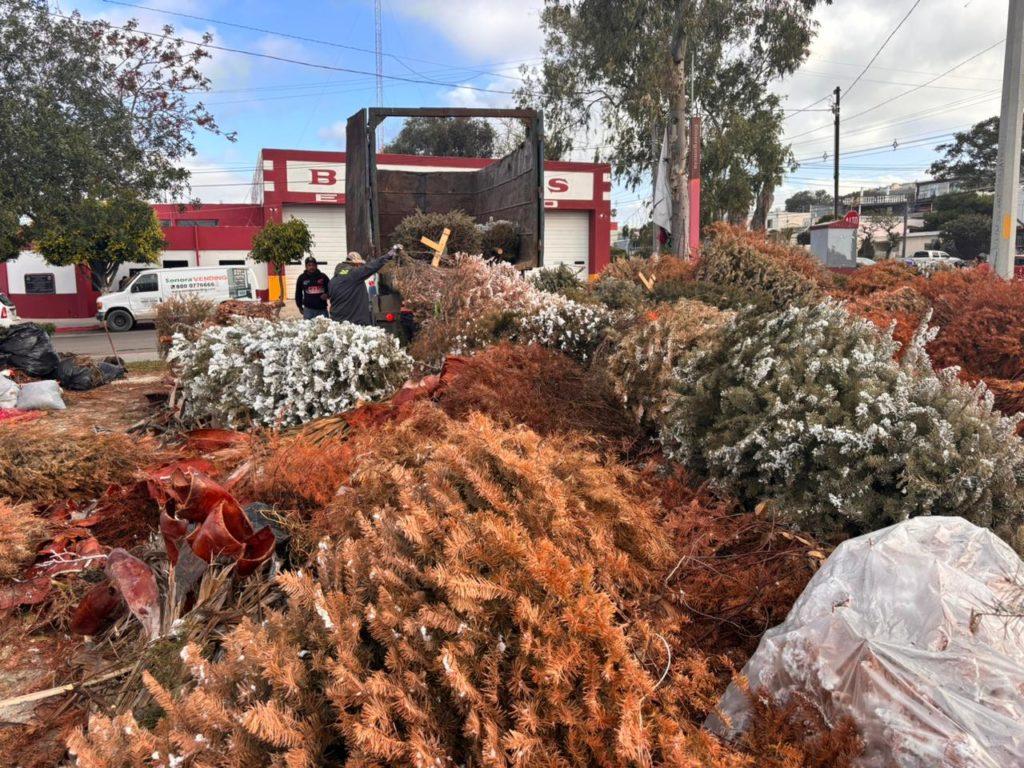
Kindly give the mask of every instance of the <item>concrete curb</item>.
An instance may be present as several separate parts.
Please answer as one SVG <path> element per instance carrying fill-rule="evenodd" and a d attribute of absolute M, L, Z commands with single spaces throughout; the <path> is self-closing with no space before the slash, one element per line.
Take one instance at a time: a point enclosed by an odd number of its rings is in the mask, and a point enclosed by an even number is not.
<path fill-rule="evenodd" d="M 73 333 L 90 332 L 102 330 L 104 326 L 98 324 L 87 326 L 59 326 L 55 328 L 55 333 Z"/>

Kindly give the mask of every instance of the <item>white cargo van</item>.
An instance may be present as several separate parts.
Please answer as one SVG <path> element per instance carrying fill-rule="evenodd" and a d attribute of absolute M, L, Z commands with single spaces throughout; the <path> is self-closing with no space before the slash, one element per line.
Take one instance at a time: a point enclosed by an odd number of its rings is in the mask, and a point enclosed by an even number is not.
<path fill-rule="evenodd" d="M 189 267 L 141 270 L 121 291 L 102 295 L 97 301 L 97 319 L 114 331 L 128 331 L 138 322 L 151 322 L 155 320 L 157 304 L 173 297 L 194 296 L 219 303 L 230 300 L 256 301 L 256 278 L 252 269 L 244 266 L 215 267 Z"/>

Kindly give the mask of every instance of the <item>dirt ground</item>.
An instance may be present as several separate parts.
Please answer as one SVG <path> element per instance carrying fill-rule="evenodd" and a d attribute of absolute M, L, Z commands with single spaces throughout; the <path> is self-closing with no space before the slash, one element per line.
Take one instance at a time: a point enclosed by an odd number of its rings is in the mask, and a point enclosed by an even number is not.
<path fill-rule="evenodd" d="M 19 616 L 0 616 L 0 702 L 83 678 L 83 666 L 99 664 L 101 660 L 83 652 L 83 642 L 60 631 L 38 631 L 30 613 Z M 83 691 L 82 695 L 60 695 L 18 706 L 0 706 L 0 766 L 15 768 L 49 768 L 59 763 L 64 754 L 64 739 L 72 728 L 84 723 L 83 703 L 89 692 Z M 126 431 L 152 414 L 156 407 L 146 397 L 166 394 L 170 388 L 161 365 L 131 366 L 126 378 L 86 392 L 63 392 L 66 410 L 47 413 L 40 417 L 55 431 L 86 428 L 103 431 Z"/>
<path fill-rule="evenodd" d="M 45 418 L 58 430 L 63 425 L 83 426 L 106 431 L 125 431 L 152 413 L 152 406 L 147 399 L 147 395 L 157 395 L 169 391 L 170 385 L 164 382 L 164 374 L 160 372 L 129 372 L 128 377 L 87 392 L 63 392 L 67 410 L 50 413 Z"/>

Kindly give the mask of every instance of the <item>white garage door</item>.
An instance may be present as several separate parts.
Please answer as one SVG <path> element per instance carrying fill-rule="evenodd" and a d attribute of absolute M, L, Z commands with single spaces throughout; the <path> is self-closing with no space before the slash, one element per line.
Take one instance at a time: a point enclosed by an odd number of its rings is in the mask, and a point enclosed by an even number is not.
<path fill-rule="evenodd" d="M 553 268 L 563 263 L 576 271 L 581 279 L 587 280 L 590 248 L 589 236 L 590 232 L 590 211 L 558 211 L 550 210 L 545 213 L 543 255 L 543 266 Z"/>
<path fill-rule="evenodd" d="M 347 253 L 347 244 L 344 206 L 329 204 L 285 205 L 283 209 L 283 221 L 298 218 L 304 220 L 309 228 L 313 241 L 312 254 L 317 260 L 321 270 L 331 277 L 335 266 L 344 259 Z M 304 269 L 302 262 L 286 266 L 286 273 L 290 294 L 294 291 L 295 279 Z"/>

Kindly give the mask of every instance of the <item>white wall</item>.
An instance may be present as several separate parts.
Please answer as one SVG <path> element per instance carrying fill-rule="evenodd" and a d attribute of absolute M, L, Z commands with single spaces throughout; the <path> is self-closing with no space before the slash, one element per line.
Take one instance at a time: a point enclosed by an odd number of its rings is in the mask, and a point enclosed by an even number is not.
<path fill-rule="evenodd" d="M 17 258 L 7 262 L 7 271 L 10 290 L 12 294 L 25 294 L 25 274 L 54 274 L 55 294 L 73 294 L 77 293 L 75 266 L 53 266 L 47 263 L 40 254 L 30 251 L 22 251 Z"/>

